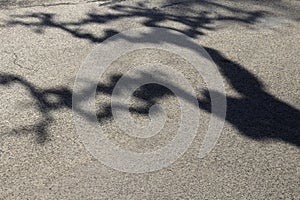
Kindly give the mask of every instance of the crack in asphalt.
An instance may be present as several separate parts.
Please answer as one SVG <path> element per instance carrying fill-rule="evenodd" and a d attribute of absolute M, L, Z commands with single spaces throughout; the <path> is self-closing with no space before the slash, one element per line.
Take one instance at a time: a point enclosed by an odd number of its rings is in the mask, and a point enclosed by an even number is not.
<path fill-rule="evenodd" d="M 25 67 L 19 64 L 18 61 L 19 60 L 18 56 L 14 51 L 13 53 L 14 57 L 13 64 L 23 69 L 25 69 L 35 71 L 33 69 Z"/>

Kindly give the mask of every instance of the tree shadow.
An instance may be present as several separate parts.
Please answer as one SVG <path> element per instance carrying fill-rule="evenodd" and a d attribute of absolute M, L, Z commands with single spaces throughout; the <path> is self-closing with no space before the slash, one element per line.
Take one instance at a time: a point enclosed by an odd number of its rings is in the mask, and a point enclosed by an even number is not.
<path fill-rule="evenodd" d="M 239 98 L 227 96 L 227 112 L 226 121 L 235 126 L 241 134 L 256 140 L 272 139 L 286 142 L 299 147 L 300 145 L 300 138 L 299 134 L 300 126 L 300 111 L 275 97 L 267 92 L 264 88 L 263 83 L 253 74 L 240 65 L 228 59 L 215 49 L 209 48 L 205 48 L 217 65 L 221 73 L 231 85 L 242 97 Z M 55 14 L 47 13 L 34 13 L 26 15 L 13 15 L 11 20 L 7 21 L 7 25 L 11 26 L 18 25 L 32 28 L 36 33 L 41 33 L 48 28 L 55 28 L 66 32 L 77 38 L 84 39 L 94 43 L 98 43 L 119 32 L 113 29 L 105 30 L 104 36 L 97 36 L 91 33 L 80 31 L 79 28 L 84 25 L 91 24 L 104 24 L 113 21 L 124 19 L 130 19 L 139 16 L 145 18 L 141 25 L 159 27 L 165 27 L 159 24 L 166 21 L 171 21 L 180 23 L 189 28 L 183 29 L 179 29 L 172 27 L 166 27 L 183 33 L 191 37 L 195 37 L 205 34 L 201 31 L 204 29 L 214 30 L 207 25 L 217 21 L 230 21 L 251 24 L 264 15 L 264 12 L 260 11 L 251 12 L 236 8 L 233 8 L 208 1 L 201 1 L 201 5 L 208 6 L 218 6 L 223 9 L 238 14 L 234 16 L 224 16 L 221 14 L 212 17 L 209 12 L 202 12 L 195 16 L 184 16 L 177 14 L 172 14 L 163 12 L 158 9 L 152 9 L 140 7 L 117 5 L 110 7 L 115 11 L 119 11 L 115 14 L 104 14 L 90 13 L 84 18 L 78 21 L 72 22 L 59 22 L 55 20 Z M 44 119 L 30 127 L 22 127 L 15 132 L 21 132 L 25 130 L 29 132 L 36 132 L 38 143 L 44 143 L 47 139 L 49 135 L 47 130 L 54 119 L 50 112 L 64 108 L 72 109 L 72 90 L 66 87 L 43 89 L 35 86 L 21 76 L 10 74 L 0 74 L 0 85 L 19 84 L 23 85 L 30 93 L 32 97 L 36 102 L 36 106 Z M 143 101 L 145 106 L 141 107 L 134 106 L 130 108 L 130 112 L 144 115 L 147 115 L 150 107 L 156 103 L 159 98 L 174 94 L 167 89 L 156 84 L 149 84 L 140 88 L 137 92 L 133 94 L 135 98 Z M 122 75 L 116 74 L 111 76 L 108 84 L 98 84 L 97 90 L 97 94 L 111 95 L 114 87 Z M 199 108 L 207 112 L 211 112 L 211 103 L 208 91 L 203 91 L 205 99 L 198 99 Z M 106 105 L 97 114 L 98 121 L 101 121 L 112 118 L 111 108 L 110 105 Z M 197 45 L 187 43 L 177 43 L 167 37 L 165 42 L 172 42 L 177 45 L 186 48 L 197 49 Z M 84 111 L 76 105 L 73 110 L 89 119 L 92 114 Z M 48 95 L 56 96 L 57 102 L 49 102 Z M 132 42 L 137 42 L 141 38 L 123 38 Z M 90 88 L 86 88 L 82 93 L 89 95 L 92 92 Z M 25 19 L 38 19 L 38 22 L 29 22 Z M 175 2 L 164 6 L 165 7 L 173 6 Z M 118 105 L 119 109 L 123 109 L 125 105 Z M 189 4 L 200 3 L 195 1 Z M 220 94 L 215 92 L 215 95 L 224 95 Z M 191 94 L 185 94 L 187 98 Z M 180 88 L 177 84 L 175 87 Z"/>
<path fill-rule="evenodd" d="M 216 63 L 221 73 L 231 85 L 242 97 L 239 98 L 227 96 L 227 106 L 226 121 L 235 126 L 241 134 L 256 140 L 261 140 L 272 139 L 285 142 L 300 147 L 300 126 L 299 122 L 300 116 L 300 111 L 275 97 L 267 92 L 265 90 L 262 82 L 247 70 L 238 64 L 229 60 L 216 50 L 209 48 L 205 48 Z M 48 137 L 47 130 L 48 126 L 54 121 L 53 115 L 49 114 L 53 111 L 64 108 L 72 109 L 72 90 L 66 87 L 43 89 L 39 88 L 30 83 L 22 77 L 10 74 L 0 74 L 0 84 L 4 86 L 15 83 L 23 85 L 30 93 L 32 97 L 36 102 L 36 106 L 44 119 L 30 127 L 22 127 L 16 131 L 29 131 L 37 133 L 37 141 L 41 143 L 45 142 Z M 166 96 L 175 95 L 167 88 L 157 84 L 147 84 L 140 87 L 133 95 L 133 97 L 143 102 L 142 106 L 131 105 L 129 112 L 144 115 L 149 115 L 149 109 L 152 105 L 156 104 L 158 100 Z M 110 77 L 110 81 L 106 84 L 100 83 L 97 86 L 96 95 L 102 94 L 111 96 L 114 88 L 118 81 L 123 76 L 119 74 L 115 74 Z M 198 100 L 199 108 L 209 113 L 211 112 L 211 104 L 209 91 L 205 90 L 203 93 L 205 98 Z M 100 122 L 113 118 L 110 104 L 103 106 L 101 110 L 98 110 L 97 117 Z M 92 116 L 92 113 L 88 113 L 76 106 L 72 110 L 88 118 Z M 49 102 L 47 95 L 56 96 L 57 102 Z M 182 90 L 183 97 L 187 101 L 189 101 L 191 94 L 187 94 Z M 131 81 L 140 81 L 143 77 L 137 78 L 125 77 Z M 80 94 L 91 95 L 89 87 Z M 119 109 L 125 109 L 125 105 L 115 105 Z M 179 84 L 173 87 L 177 87 L 181 91 Z M 216 93 L 213 95 L 224 95 Z"/>
<path fill-rule="evenodd" d="M 300 147 L 300 111 L 297 109 L 280 100 L 266 91 L 262 82 L 253 74 L 238 64 L 226 58 L 219 52 L 211 48 L 206 48 L 207 51 L 218 66 L 221 73 L 240 96 L 241 98 L 226 96 L 227 100 L 227 105 L 226 120 L 237 128 L 241 134 L 256 140 L 261 140 L 272 139 L 285 142 Z M 206 102 L 200 99 L 199 104 L 200 108 L 209 111 L 207 108 L 209 101 L 208 91 L 203 92 L 207 98 Z"/>
<path fill-rule="evenodd" d="M 42 34 L 46 29 L 51 28 L 58 29 L 68 33 L 77 38 L 84 39 L 94 43 L 98 43 L 102 42 L 113 35 L 118 33 L 118 30 L 110 29 L 103 30 L 104 35 L 98 36 L 82 29 L 83 26 L 93 24 L 100 25 L 110 23 L 119 20 L 130 20 L 139 17 L 143 18 L 141 24 L 145 26 L 166 28 L 175 30 L 194 38 L 204 34 L 203 30 L 214 30 L 216 29 L 210 26 L 219 21 L 231 21 L 237 23 L 252 24 L 265 15 L 266 11 L 249 11 L 231 7 L 218 3 L 203 0 L 201 1 L 196 1 L 173 3 L 167 4 L 158 8 L 146 8 L 142 3 L 137 6 L 114 5 L 109 7 L 113 12 L 105 14 L 99 14 L 94 12 L 86 14 L 86 17 L 77 21 L 69 22 L 61 22 L 56 20 L 56 14 L 50 13 L 38 12 L 21 15 L 11 15 L 9 20 L 5 22 L 5 26 L 16 26 L 20 25 L 26 27 L 32 28 L 35 33 Z M 230 13 L 230 15 L 226 15 L 221 13 L 217 13 L 208 9 L 204 11 L 194 11 L 198 14 L 178 13 L 174 12 L 167 12 L 166 8 L 171 7 L 178 4 L 191 8 L 194 4 L 206 8 L 213 6 Z M 178 23 L 187 28 L 179 28 L 161 25 L 166 22 Z"/>
<path fill-rule="evenodd" d="M 42 120 L 33 125 L 29 126 L 24 126 L 17 128 L 13 129 L 9 134 L 30 133 L 36 133 L 36 139 L 38 143 L 44 143 L 48 138 L 48 127 L 54 120 L 53 116 L 49 113 L 53 110 L 56 110 L 65 107 L 71 108 L 72 104 L 71 99 L 72 95 L 70 90 L 64 87 L 58 88 L 42 89 L 37 87 L 25 79 L 19 76 L 13 74 L 9 74 L 1 73 L 0 76 L 0 85 L 7 86 L 14 84 L 19 84 L 23 86 L 30 94 L 32 98 L 35 102 L 35 107 L 39 112 L 42 116 Z M 56 96 L 56 102 L 49 101 L 48 96 L 51 95 Z"/>

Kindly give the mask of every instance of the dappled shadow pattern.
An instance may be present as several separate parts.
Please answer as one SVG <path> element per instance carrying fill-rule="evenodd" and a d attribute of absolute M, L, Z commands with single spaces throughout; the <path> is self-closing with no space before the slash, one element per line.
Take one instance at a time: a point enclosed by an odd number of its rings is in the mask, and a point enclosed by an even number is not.
<path fill-rule="evenodd" d="M 296 146 L 300 146 L 300 126 L 299 122 L 300 116 L 300 111 L 285 103 L 265 91 L 263 84 L 252 74 L 240 65 L 229 60 L 216 50 L 210 48 L 206 48 L 218 66 L 223 75 L 232 86 L 242 97 L 239 98 L 227 96 L 227 112 L 226 121 L 232 124 L 239 130 L 241 134 L 256 140 L 271 139 L 287 142 Z M 72 98 L 71 89 L 62 87 L 58 88 L 42 89 L 38 88 L 27 81 L 22 77 L 9 74 L 0 74 L 0 84 L 4 86 L 9 84 L 16 83 L 23 85 L 29 91 L 44 119 L 32 127 L 23 127 L 17 131 L 26 130 L 36 132 L 40 143 L 47 140 L 47 128 L 54 120 L 49 111 L 57 110 L 63 108 L 72 108 Z M 137 107 L 133 104 L 130 108 L 130 112 L 144 115 L 148 115 L 149 108 L 156 103 L 160 98 L 173 94 L 170 90 L 162 86 L 155 84 L 148 84 L 139 88 L 132 96 L 143 102 L 145 106 L 141 107 Z M 114 88 L 121 75 L 112 75 L 108 84 L 98 83 L 96 94 L 111 95 Z M 105 105 L 97 114 L 98 121 L 103 121 L 112 118 L 111 105 Z M 199 106 L 203 111 L 211 112 L 211 104 L 208 91 L 203 91 L 205 99 L 198 99 Z M 73 110 L 88 118 L 93 113 L 86 113 L 75 106 Z M 55 102 L 50 102 L 46 99 L 48 95 L 53 95 L 59 99 Z M 115 106 L 120 109 L 125 109 L 124 104 Z M 190 94 L 183 93 L 183 97 L 189 97 Z M 180 91 L 180 85 L 176 86 Z M 131 79 L 138 82 L 140 80 Z"/>
<path fill-rule="evenodd" d="M 45 142 L 49 139 L 48 128 L 54 122 L 54 118 L 50 112 L 65 108 L 72 109 L 72 92 L 71 88 L 63 87 L 44 89 L 37 87 L 22 77 L 17 75 L 4 73 L 0 73 L 0 86 L 9 86 L 13 84 L 21 84 L 28 92 L 35 103 L 35 107 L 41 115 L 42 119 L 33 125 L 19 127 L 12 130 L 9 134 L 17 135 L 21 133 L 36 134 L 36 141 L 41 144 Z M 150 84 L 141 87 L 140 89 L 134 93 L 135 97 L 144 101 L 148 104 L 143 107 L 135 107 L 134 105 L 130 107 L 130 112 L 140 114 L 148 114 L 149 108 L 156 103 L 156 99 L 165 95 L 171 95 L 172 93 L 165 87 L 155 84 Z M 110 77 L 110 83 L 108 84 L 99 83 L 96 90 L 96 94 L 111 95 L 117 82 L 121 77 L 121 75 L 114 75 Z M 100 110 L 95 114 L 100 122 L 112 117 L 111 109 L 110 105 Z M 79 107 L 73 104 L 73 111 L 77 112 L 88 119 L 90 119 L 93 113 L 87 113 Z M 82 93 L 88 94 L 90 90 L 88 88 Z M 116 106 L 120 109 L 126 108 L 122 105 Z M 50 96 L 54 97 L 55 101 L 49 99 Z"/>
<path fill-rule="evenodd" d="M 117 12 L 106 14 L 88 13 L 85 18 L 78 21 L 70 22 L 55 21 L 55 14 L 49 13 L 33 13 L 25 15 L 12 15 L 7 25 L 11 26 L 20 25 L 31 28 L 37 33 L 41 33 L 48 28 L 55 28 L 66 32 L 77 38 L 84 39 L 96 43 L 101 42 L 119 31 L 111 29 L 104 30 L 104 35 L 98 36 L 91 33 L 80 30 L 81 26 L 92 24 L 103 24 L 123 19 L 132 19 L 136 17 L 143 17 L 142 25 L 158 27 L 163 27 L 162 22 L 172 21 L 183 25 L 188 28 L 178 29 L 174 27 L 167 27 L 181 32 L 191 37 L 196 37 L 203 34 L 204 29 L 214 30 L 209 25 L 217 21 L 229 21 L 245 23 L 254 23 L 259 18 L 263 16 L 265 12 L 259 11 L 247 11 L 237 8 L 232 8 L 218 3 L 202 0 L 204 1 L 178 2 L 174 2 L 170 1 L 161 8 L 147 8 L 142 5 L 136 6 L 131 6 L 115 5 L 110 8 Z M 240 98 L 227 96 L 227 112 L 226 121 L 235 126 L 241 134 L 256 140 L 271 139 L 283 141 L 296 146 L 300 146 L 300 138 L 299 134 L 300 128 L 300 111 L 275 97 L 267 92 L 264 88 L 263 83 L 256 77 L 240 65 L 229 60 L 216 50 L 210 48 L 206 48 L 210 55 L 217 64 L 219 69 L 222 74 L 241 97 Z M 22 127 L 15 131 L 20 132 L 24 130 L 36 132 L 40 143 L 46 142 L 48 135 L 47 130 L 54 119 L 50 112 L 63 108 L 72 109 L 72 96 L 71 89 L 66 87 L 45 89 L 39 88 L 35 86 L 25 79 L 19 76 L 11 74 L 0 74 L 0 84 L 4 86 L 10 84 L 14 83 L 23 85 L 30 93 L 32 97 L 36 102 L 36 106 L 43 116 L 43 120 L 30 127 Z M 144 107 L 131 107 L 130 111 L 140 114 L 147 115 L 150 107 L 159 99 L 168 95 L 173 95 L 169 90 L 155 84 L 152 84 L 141 87 L 133 96 L 143 102 Z M 230 17 L 218 13 L 212 16 L 209 10 L 197 13 L 197 15 L 185 15 L 165 12 L 161 10 L 177 4 L 185 4 L 189 5 L 200 4 L 205 7 L 214 6 L 233 13 Z M 97 94 L 111 95 L 114 87 L 121 76 L 118 74 L 112 76 L 108 84 L 99 84 L 97 88 Z M 203 91 L 205 99 L 198 99 L 200 109 L 210 113 L 211 111 L 211 104 L 208 91 Z M 110 105 L 105 105 L 97 114 L 99 121 L 101 121 L 112 118 Z M 189 44 L 190 40 L 180 44 L 173 40 L 164 41 L 173 43 L 184 48 L 198 49 L 194 44 Z M 87 113 L 79 107 L 73 105 L 73 111 L 78 113 L 89 119 L 93 113 Z M 57 102 L 49 102 L 47 98 L 48 95 L 56 96 Z M 132 42 L 137 42 L 141 38 L 123 38 Z M 91 88 L 87 88 L 83 93 L 88 95 L 92 93 Z M 118 109 L 123 109 L 125 105 L 117 105 Z M 187 98 L 190 94 L 184 93 Z M 180 85 L 174 87 L 180 88 Z"/>
<path fill-rule="evenodd" d="M 69 89 L 63 87 L 59 88 L 43 89 L 38 88 L 28 81 L 20 76 L 15 75 L 11 74 L 5 74 L 1 73 L 0 76 L 0 85 L 7 86 L 13 84 L 20 84 L 25 87 L 35 101 L 35 106 L 42 115 L 42 120 L 31 126 L 26 126 L 22 127 L 12 130 L 12 133 L 16 134 L 23 133 L 36 133 L 37 137 L 37 143 L 44 143 L 48 138 L 48 133 L 47 128 L 54 120 L 53 116 L 50 113 L 50 111 L 59 109 L 65 107 L 71 108 L 72 105 L 71 100 L 72 95 Z M 58 97 L 56 102 L 49 101 L 48 96 L 51 95 Z"/>
<path fill-rule="evenodd" d="M 98 43 L 119 32 L 113 29 L 103 29 L 104 35 L 98 36 L 82 29 L 82 26 L 94 24 L 104 24 L 119 20 L 130 20 L 141 16 L 143 19 L 142 25 L 147 26 L 169 28 L 183 33 L 193 38 L 204 34 L 203 30 L 215 30 L 211 25 L 218 21 L 231 21 L 237 23 L 242 23 L 251 24 L 256 22 L 260 18 L 264 16 L 265 12 L 260 10 L 256 11 L 249 11 L 237 8 L 232 8 L 219 3 L 208 1 L 186 1 L 184 2 L 172 3 L 164 5 L 160 8 L 147 8 L 141 3 L 137 6 L 114 5 L 109 8 L 114 12 L 106 14 L 90 13 L 86 14 L 86 17 L 77 21 L 69 22 L 63 22 L 56 20 L 56 14 L 40 12 L 22 15 L 10 15 L 11 19 L 5 22 L 7 26 L 15 26 L 19 25 L 31 28 L 37 33 L 43 33 L 48 28 L 55 28 L 66 32 L 77 38 L 89 40 L 94 43 Z M 191 7 L 196 4 L 205 8 L 208 8 L 212 6 L 230 13 L 230 15 L 225 15 L 220 13 L 216 13 L 208 9 L 204 11 L 195 11 L 197 14 L 188 14 L 193 12 L 181 13 L 176 13 L 176 11 L 168 12 L 164 9 L 179 4 L 183 6 Z M 161 25 L 166 22 L 174 22 L 180 24 L 188 28 L 179 28 Z"/>

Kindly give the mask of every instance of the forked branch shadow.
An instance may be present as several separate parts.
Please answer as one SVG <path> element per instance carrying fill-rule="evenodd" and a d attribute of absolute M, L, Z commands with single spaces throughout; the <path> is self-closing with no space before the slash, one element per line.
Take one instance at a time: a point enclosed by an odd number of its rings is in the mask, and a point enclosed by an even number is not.
<path fill-rule="evenodd" d="M 240 65 L 229 60 L 216 50 L 210 48 L 206 48 L 219 68 L 223 75 L 231 85 L 242 97 L 238 98 L 227 96 L 227 106 L 226 121 L 235 126 L 241 134 L 258 141 L 263 140 L 272 139 L 289 143 L 296 146 L 300 146 L 300 123 L 299 125 L 300 114 L 299 110 L 278 99 L 264 90 L 263 83 L 252 74 Z M 0 74 L 0 85 L 5 86 L 12 84 L 21 84 L 26 88 L 36 103 L 36 107 L 42 115 L 43 119 L 32 126 L 26 127 L 19 127 L 15 129 L 10 133 L 21 132 L 28 132 L 37 134 L 37 142 L 42 143 L 46 142 L 48 137 L 48 128 L 55 119 L 51 114 L 52 111 L 58 110 L 64 108 L 72 109 L 72 96 L 71 89 L 63 87 L 43 89 L 35 86 L 25 79 L 19 76 L 11 74 Z M 141 87 L 138 92 L 134 93 L 134 97 L 144 102 L 143 107 L 137 106 L 130 107 L 130 112 L 142 115 L 148 115 L 149 109 L 159 99 L 173 94 L 170 90 L 162 86 L 155 84 L 149 84 Z M 117 74 L 110 77 L 110 83 L 106 84 L 99 83 L 97 89 L 97 94 L 111 95 L 113 90 L 121 75 Z M 203 91 L 205 99 L 198 99 L 199 108 L 207 112 L 211 112 L 211 104 L 208 91 Z M 111 111 L 110 105 L 107 105 L 96 114 L 99 121 L 104 121 L 113 117 Z M 84 113 L 83 110 L 78 109 L 74 111 L 88 118 L 93 113 Z M 52 95 L 57 97 L 57 102 L 49 102 L 47 96 Z M 120 110 L 125 106 L 119 105 Z"/>

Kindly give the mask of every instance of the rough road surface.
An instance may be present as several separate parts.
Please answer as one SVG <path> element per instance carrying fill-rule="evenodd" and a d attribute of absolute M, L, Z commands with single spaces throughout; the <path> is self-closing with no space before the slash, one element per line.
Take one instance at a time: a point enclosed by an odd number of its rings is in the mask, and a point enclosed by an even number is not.
<path fill-rule="evenodd" d="M 261 1 L 257 0 L 232 0 L 218 1 L 214 0 L 192 1 L 176 0 L 134 1 L 42 0 L 0 0 L 0 107 L 0 199 L 265 199 L 299 199 L 300 195 L 300 20 L 300 1 L 288 0 Z M 84 59 L 100 42 L 121 31 L 144 26 L 165 27 L 182 32 L 192 38 L 206 49 L 217 65 L 225 84 L 227 101 L 227 114 L 224 128 L 215 148 L 203 159 L 198 158 L 199 149 L 208 124 L 210 114 L 209 97 L 206 92 L 205 83 L 188 62 L 166 52 L 148 49 L 142 52 L 136 52 L 115 61 L 105 75 L 99 79 L 97 98 L 98 119 L 107 136 L 124 148 L 139 152 L 159 148 L 171 140 L 177 128 L 179 110 L 176 99 L 169 91 L 157 86 L 143 89 L 132 100 L 132 114 L 141 121 L 148 121 L 147 108 L 154 102 L 159 102 L 167 108 L 169 118 L 159 136 L 143 140 L 130 137 L 118 129 L 111 116 L 109 105 L 110 96 L 117 78 L 133 64 L 155 61 L 173 66 L 184 74 L 198 93 L 200 117 L 198 134 L 187 152 L 173 164 L 159 171 L 137 174 L 120 172 L 105 166 L 88 152 L 76 132 L 73 119 L 72 102 L 72 90 L 76 75 Z"/>

